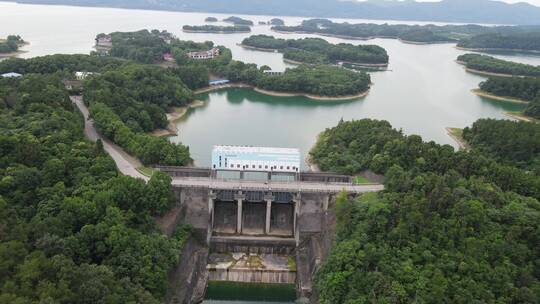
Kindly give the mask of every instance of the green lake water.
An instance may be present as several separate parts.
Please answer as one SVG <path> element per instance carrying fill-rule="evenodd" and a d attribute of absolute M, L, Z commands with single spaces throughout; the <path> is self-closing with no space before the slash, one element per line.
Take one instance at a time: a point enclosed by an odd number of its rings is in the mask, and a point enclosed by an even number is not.
<path fill-rule="evenodd" d="M 202 303 L 207 304 L 227 303 L 232 304 L 234 303 L 243 304 L 267 302 L 277 304 L 293 303 L 296 296 L 295 285 L 291 284 L 269 284 L 249 283 L 227 282 L 209 282 L 205 298 L 207 299 Z"/>

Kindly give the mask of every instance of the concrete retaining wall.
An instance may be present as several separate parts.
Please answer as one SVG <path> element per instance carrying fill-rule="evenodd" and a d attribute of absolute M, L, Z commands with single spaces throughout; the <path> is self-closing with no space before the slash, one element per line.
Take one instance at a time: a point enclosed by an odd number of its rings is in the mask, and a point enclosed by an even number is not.
<path fill-rule="evenodd" d="M 234 269 L 210 269 L 208 272 L 210 281 L 229 281 L 236 282 L 259 283 L 269 283 L 294 284 L 296 281 L 296 272 L 283 270 L 266 270 Z"/>
<path fill-rule="evenodd" d="M 273 240 L 251 240 L 245 239 L 245 240 L 225 238 L 213 237 L 210 244 L 210 251 L 218 253 L 231 253 L 236 252 L 262 254 L 292 254 L 295 249 L 295 239 Z"/>

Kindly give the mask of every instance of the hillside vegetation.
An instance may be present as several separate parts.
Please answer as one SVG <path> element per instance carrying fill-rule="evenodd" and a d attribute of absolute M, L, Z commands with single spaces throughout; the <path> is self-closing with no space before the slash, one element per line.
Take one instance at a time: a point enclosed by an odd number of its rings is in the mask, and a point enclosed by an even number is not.
<path fill-rule="evenodd" d="M 385 175 L 385 192 L 364 195 L 356 199 L 340 196 L 336 203 L 337 227 L 336 242 L 328 259 L 316 274 L 315 286 L 321 303 L 407 303 L 411 302 L 438 303 L 442 299 L 451 303 L 536 303 L 540 298 L 540 275 L 537 271 L 540 239 L 540 176 L 513 166 L 519 151 L 509 156 L 497 150 L 497 146 L 509 144 L 503 139 L 495 139 L 470 152 L 454 152 L 453 147 L 424 142 L 418 135 L 405 136 L 386 122 L 367 119 L 340 123 L 322 133 L 317 144 L 311 152 L 312 160 L 323 169 L 346 173 L 357 173 L 366 168 Z M 497 126 L 507 139 L 517 132 L 521 134 L 511 144 L 531 142 L 525 134 L 533 135 L 520 125 L 515 129 L 503 122 Z M 532 150 L 514 144 L 513 148 L 527 154 Z M 473 148 L 485 140 L 473 140 Z M 501 165 L 500 156 L 505 160 Z"/>
<path fill-rule="evenodd" d="M 171 239 L 164 236 L 155 226 L 153 217 L 167 212 L 174 204 L 169 176 L 157 172 L 149 182 L 118 175 L 114 161 L 106 155 L 100 142 L 94 144 L 85 140 L 83 132 L 83 117 L 71 104 L 60 78 L 55 75 L 28 74 L 21 78 L 0 80 L 0 303 L 58 303 L 73 304 L 96 303 L 162 303 L 168 286 L 167 274 L 177 261 L 188 232 L 181 227 Z"/>

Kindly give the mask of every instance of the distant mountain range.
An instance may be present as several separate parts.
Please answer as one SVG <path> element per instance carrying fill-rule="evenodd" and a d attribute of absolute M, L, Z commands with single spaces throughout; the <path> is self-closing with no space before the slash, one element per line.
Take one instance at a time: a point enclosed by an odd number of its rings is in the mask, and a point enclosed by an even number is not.
<path fill-rule="evenodd" d="M 41 4 L 52 4 L 147 9 L 179 11 L 191 11 L 238 14 L 278 15 L 320 17 L 353 18 L 388 20 L 450 22 L 468 23 L 519 24 L 523 25 L 540 24 L 540 8 L 526 3 L 509 4 L 503 2 L 487 0 L 443 0 L 439 2 L 417 2 L 413 0 L 398 1 L 392 0 L 370 0 L 362 2 L 351 0 L 19 0 L 18 3 Z"/>

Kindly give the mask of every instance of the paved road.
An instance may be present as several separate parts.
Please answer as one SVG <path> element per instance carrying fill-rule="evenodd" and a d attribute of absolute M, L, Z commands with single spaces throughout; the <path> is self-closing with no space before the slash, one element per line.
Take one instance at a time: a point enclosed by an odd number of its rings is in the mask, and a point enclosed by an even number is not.
<path fill-rule="evenodd" d="M 343 191 L 351 193 L 359 193 L 374 192 L 383 190 L 385 186 L 378 184 L 357 185 L 347 184 L 318 183 L 310 182 L 272 182 L 228 180 L 218 180 L 207 178 L 183 178 L 177 177 L 172 179 L 172 186 L 198 187 L 216 189 L 260 190 L 271 191 L 298 192 L 324 192 L 335 193 Z M 84 132 L 88 139 L 94 142 L 101 138 L 105 150 L 115 162 L 120 172 L 124 175 L 142 179 L 148 181 L 149 178 L 138 171 L 137 168 L 142 167 L 140 161 L 126 153 L 123 149 L 102 136 L 95 128 L 93 120 L 89 119 L 89 112 L 83 101 L 81 96 L 70 96 L 72 102 L 76 105 L 83 115 L 85 119 L 85 128 Z"/>
<path fill-rule="evenodd" d="M 98 139 L 102 140 L 104 149 L 114 160 L 120 172 L 124 175 L 142 179 L 146 181 L 149 179 L 136 169 L 143 166 L 140 161 L 126 153 L 123 149 L 102 136 L 96 130 L 93 120 L 89 119 L 89 112 L 81 97 L 83 96 L 70 96 L 71 100 L 78 108 L 83 115 L 85 120 L 85 127 L 84 132 L 87 138 L 94 142 Z"/>

